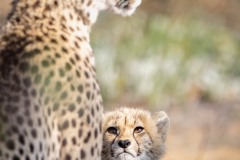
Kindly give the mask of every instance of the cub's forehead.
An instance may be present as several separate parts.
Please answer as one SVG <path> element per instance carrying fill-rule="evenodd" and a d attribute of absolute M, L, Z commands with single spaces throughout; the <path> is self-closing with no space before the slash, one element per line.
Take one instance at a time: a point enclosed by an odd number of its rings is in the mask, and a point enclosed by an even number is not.
<path fill-rule="evenodd" d="M 127 108 L 121 108 L 114 111 L 105 113 L 104 116 L 104 126 L 113 126 L 130 125 L 138 125 L 143 124 L 150 119 L 151 115 L 148 111 L 143 110 L 139 109 Z"/>

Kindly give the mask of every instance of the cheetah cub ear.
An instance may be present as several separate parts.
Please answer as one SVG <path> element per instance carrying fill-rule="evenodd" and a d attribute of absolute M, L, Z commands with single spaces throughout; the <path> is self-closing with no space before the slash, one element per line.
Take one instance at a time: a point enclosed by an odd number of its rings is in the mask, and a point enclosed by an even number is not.
<path fill-rule="evenodd" d="M 164 111 L 160 111 L 158 112 L 153 114 L 152 116 L 156 123 L 156 124 L 158 131 L 158 132 L 161 136 L 162 141 L 165 142 L 167 137 L 167 133 L 170 125 L 170 121 L 168 116 Z"/>
<path fill-rule="evenodd" d="M 133 14 L 137 7 L 141 4 L 141 0 L 106 0 L 109 8 L 111 10 L 117 14 L 119 14 L 123 16 L 129 16 Z"/>

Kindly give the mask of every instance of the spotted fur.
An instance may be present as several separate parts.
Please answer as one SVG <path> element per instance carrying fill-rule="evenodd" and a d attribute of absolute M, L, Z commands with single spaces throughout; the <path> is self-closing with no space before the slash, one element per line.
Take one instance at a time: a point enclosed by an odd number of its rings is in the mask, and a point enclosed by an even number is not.
<path fill-rule="evenodd" d="M 121 108 L 114 111 L 105 113 L 103 117 L 103 144 L 102 159 L 107 160 L 159 160 L 163 155 L 165 151 L 165 143 L 169 126 L 169 119 L 166 113 L 162 111 L 152 114 L 149 112 L 141 109 Z"/>
<path fill-rule="evenodd" d="M 140 3 L 140 0 L 14 0 L 12 9 L 7 22 L 0 30 L 0 160 L 21 160 L 78 160 L 82 159 L 91 160 L 101 159 L 102 135 L 101 121 L 102 109 L 102 100 L 99 87 L 97 83 L 93 53 L 90 44 L 89 36 L 91 27 L 96 20 L 99 11 L 108 9 L 122 15 L 130 15 Z"/>

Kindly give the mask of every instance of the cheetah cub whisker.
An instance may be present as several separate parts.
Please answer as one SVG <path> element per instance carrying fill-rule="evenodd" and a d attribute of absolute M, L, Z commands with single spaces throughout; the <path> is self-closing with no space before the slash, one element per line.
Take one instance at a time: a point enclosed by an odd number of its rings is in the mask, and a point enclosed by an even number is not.
<path fill-rule="evenodd" d="M 102 159 L 107 160 L 159 160 L 164 155 L 165 151 L 165 143 L 170 122 L 168 115 L 162 111 L 152 114 L 148 111 L 140 109 L 136 109 L 123 107 L 114 111 L 108 112 L 104 114 L 103 119 L 103 144 Z"/>

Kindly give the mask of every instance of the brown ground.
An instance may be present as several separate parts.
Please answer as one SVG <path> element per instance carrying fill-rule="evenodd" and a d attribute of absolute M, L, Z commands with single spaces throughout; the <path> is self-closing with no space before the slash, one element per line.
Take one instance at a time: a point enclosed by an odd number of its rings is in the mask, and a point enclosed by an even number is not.
<path fill-rule="evenodd" d="M 167 153 L 164 160 L 240 160 L 240 103 L 226 103 L 224 104 L 208 104 L 194 105 L 182 108 L 174 106 L 168 111 L 171 119 L 171 126 L 167 143 Z"/>

